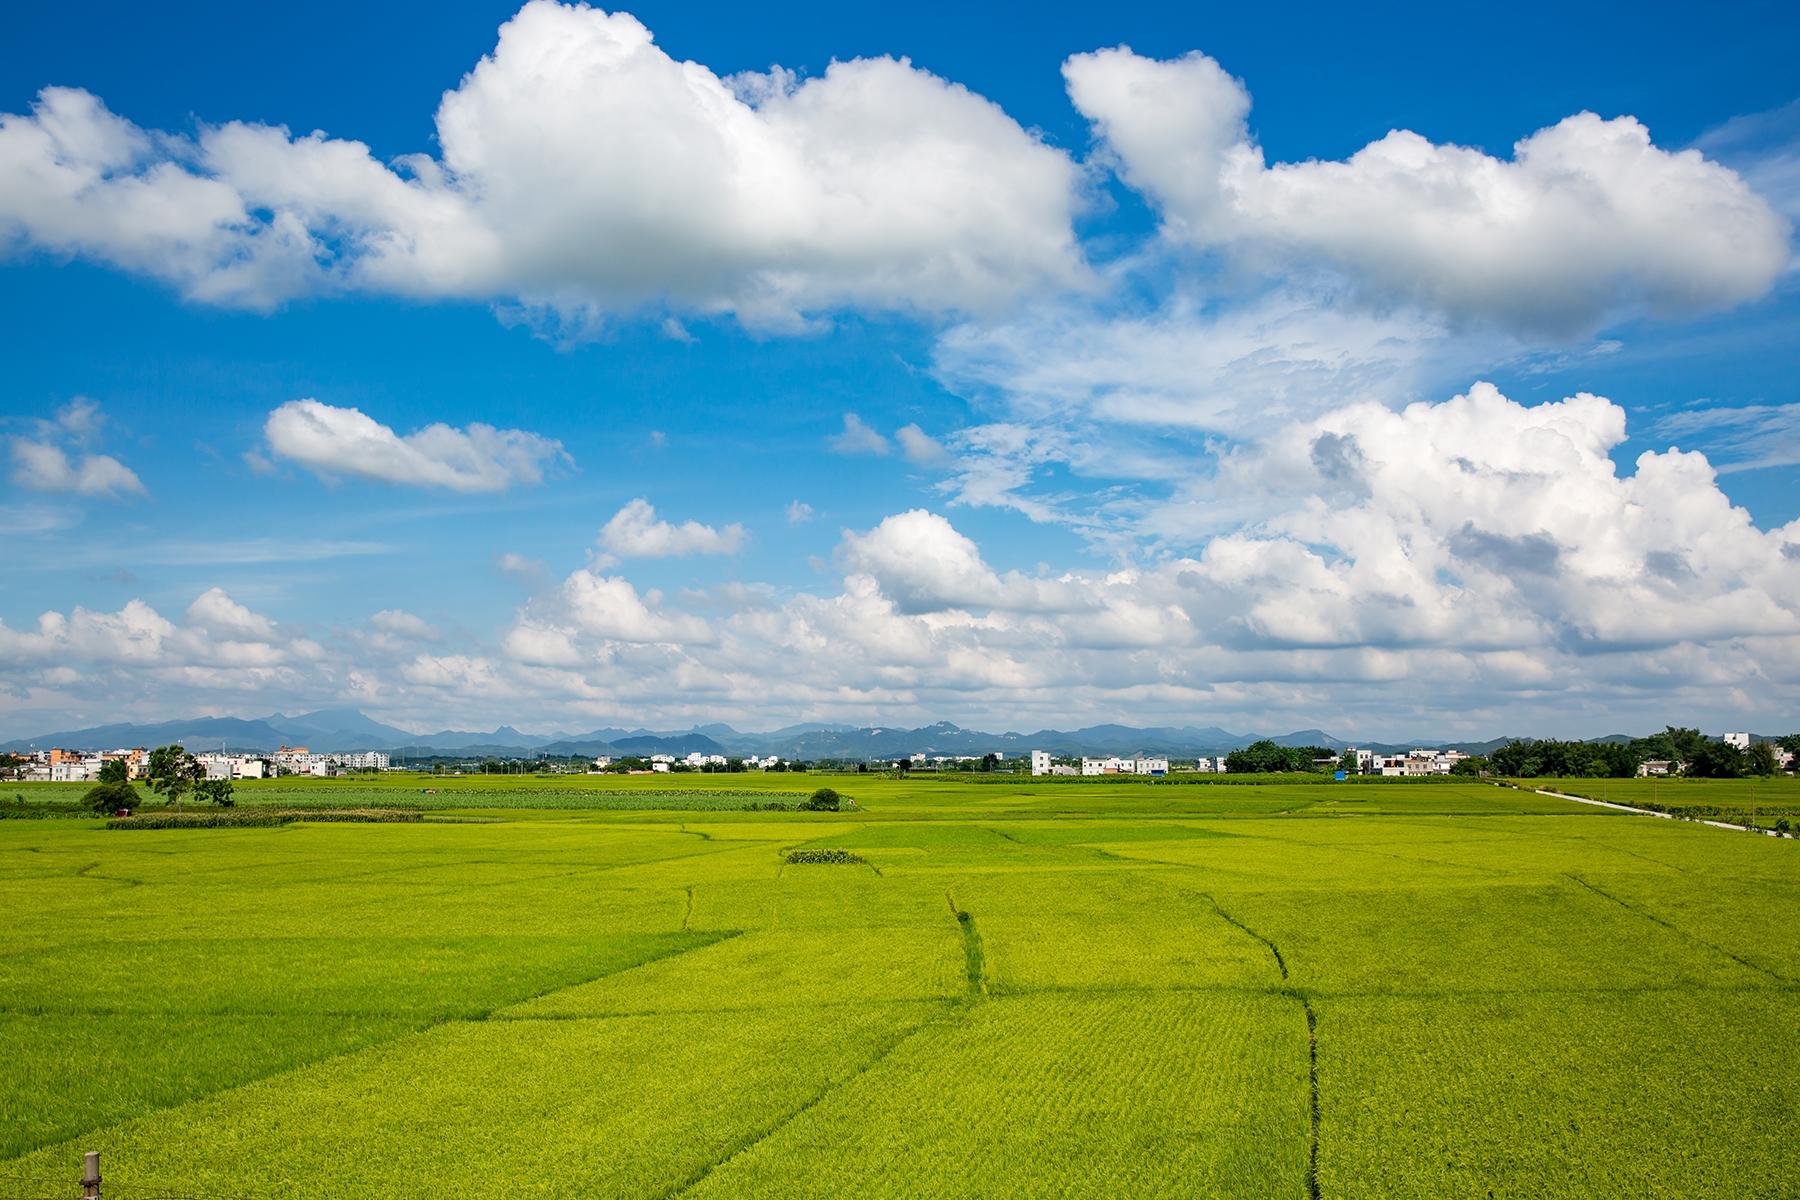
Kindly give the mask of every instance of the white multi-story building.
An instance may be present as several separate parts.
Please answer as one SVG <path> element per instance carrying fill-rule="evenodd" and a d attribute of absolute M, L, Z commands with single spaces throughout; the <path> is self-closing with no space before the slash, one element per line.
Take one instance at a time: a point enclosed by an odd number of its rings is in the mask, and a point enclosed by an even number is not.
<path fill-rule="evenodd" d="M 266 775 L 266 763 L 260 756 L 221 754 L 201 754 L 194 757 L 205 767 L 208 780 L 229 779 L 262 778 Z"/>
<path fill-rule="evenodd" d="M 1750 747 L 1750 735 L 1746 732 L 1735 732 L 1724 734 L 1722 741 L 1742 751 L 1747 751 Z"/>
<path fill-rule="evenodd" d="M 1033 750 L 1030 755 L 1031 763 L 1031 775 L 1038 776 L 1050 774 L 1052 765 L 1051 756 L 1048 752 Z"/>
<path fill-rule="evenodd" d="M 1421 748 L 1416 748 L 1403 756 L 1394 756 L 1373 759 L 1382 776 L 1406 776 L 1449 775 L 1457 763 L 1469 758 L 1467 754 L 1457 751 L 1432 751 Z"/>

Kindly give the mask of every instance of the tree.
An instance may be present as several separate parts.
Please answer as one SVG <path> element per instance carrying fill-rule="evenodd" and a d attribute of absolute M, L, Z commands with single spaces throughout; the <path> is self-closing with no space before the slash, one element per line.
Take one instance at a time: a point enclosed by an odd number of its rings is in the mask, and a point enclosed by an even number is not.
<path fill-rule="evenodd" d="M 234 783 L 229 778 L 201 780 L 195 784 L 194 791 L 197 799 L 206 799 L 218 807 L 231 807 L 235 804 L 232 796 Z"/>
<path fill-rule="evenodd" d="M 166 797 L 179 808 L 181 796 L 193 789 L 194 785 L 205 779 L 205 767 L 179 743 L 151 750 L 146 777 L 153 791 Z"/>
<path fill-rule="evenodd" d="M 1758 743 L 1750 747 L 1746 757 L 1746 770 L 1748 774 L 1759 776 L 1771 776 L 1777 773 L 1779 766 L 1772 747 L 1767 743 Z"/>
<path fill-rule="evenodd" d="M 138 804 L 138 794 L 130 783 L 120 780 L 102 782 L 85 793 L 81 802 L 83 806 L 102 815 L 108 815 L 123 810 L 129 810 Z"/>
<path fill-rule="evenodd" d="M 1638 754 L 1639 761 L 1662 760 L 1680 763 L 1691 762 L 1702 746 L 1707 745 L 1707 739 L 1696 729 L 1668 726 L 1664 732 L 1633 740 L 1630 744 L 1632 750 Z"/>
<path fill-rule="evenodd" d="M 1489 762 L 1487 758 L 1479 756 L 1472 756 L 1455 763 L 1451 769 L 1451 775 L 1472 776 L 1478 776 L 1486 772 L 1489 768 Z"/>
<path fill-rule="evenodd" d="M 102 784 L 119 783 L 124 783 L 128 781 L 129 773 L 128 763 L 123 759 L 115 758 L 104 761 L 97 780 Z"/>
<path fill-rule="evenodd" d="M 29 762 L 28 758 L 17 754 L 7 753 L 0 755 L 0 771 L 9 774 L 14 774 Z"/>
<path fill-rule="evenodd" d="M 1245 748 L 1231 752 L 1226 759 L 1226 769 L 1228 773 L 1268 773 L 1298 770 L 1298 753 L 1293 749 L 1280 746 L 1270 739 L 1263 739 Z M 1310 769 L 1310 754 L 1305 769 Z"/>
<path fill-rule="evenodd" d="M 1629 744 L 1527 739 L 1514 741 L 1488 755 L 1492 770 L 1511 778 L 1556 777 L 1628 777 L 1635 774 L 1642 757 L 1655 757 L 1641 753 L 1641 744 L 1655 739 L 1640 739 Z"/>
<path fill-rule="evenodd" d="M 1358 774 L 1361 768 L 1357 753 L 1353 750 L 1347 750 L 1339 760 L 1337 769 L 1342 770 L 1351 775 Z"/>
<path fill-rule="evenodd" d="M 1737 778 L 1743 776 L 1749 764 L 1747 755 L 1740 749 L 1721 740 L 1703 742 L 1688 759 L 1687 774 L 1705 778 Z"/>

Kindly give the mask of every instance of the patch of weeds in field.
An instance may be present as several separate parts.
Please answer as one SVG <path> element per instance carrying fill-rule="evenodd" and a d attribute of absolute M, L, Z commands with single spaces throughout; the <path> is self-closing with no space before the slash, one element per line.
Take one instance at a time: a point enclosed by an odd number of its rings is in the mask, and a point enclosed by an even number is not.
<path fill-rule="evenodd" d="M 785 861 L 790 864 L 863 864 L 867 861 L 861 856 L 845 849 L 821 848 L 798 848 L 788 852 Z"/>

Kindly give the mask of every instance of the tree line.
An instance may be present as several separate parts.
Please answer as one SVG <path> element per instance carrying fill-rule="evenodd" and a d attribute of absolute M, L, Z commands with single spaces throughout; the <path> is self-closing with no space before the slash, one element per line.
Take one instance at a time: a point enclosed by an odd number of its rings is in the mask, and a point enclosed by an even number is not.
<path fill-rule="evenodd" d="M 1744 750 L 1723 740 L 1706 737 L 1696 729 L 1669 726 L 1661 733 L 1617 743 L 1593 743 L 1548 739 L 1515 741 L 1488 754 L 1484 767 L 1489 773 L 1518 778 L 1549 777 L 1578 778 L 1633 777 L 1645 762 L 1667 761 L 1673 771 L 1692 777 L 1731 778 L 1774 775 L 1780 770 L 1773 746 L 1800 753 L 1800 734 L 1785 735 L 1771 743 L 1759 742 Z"/>

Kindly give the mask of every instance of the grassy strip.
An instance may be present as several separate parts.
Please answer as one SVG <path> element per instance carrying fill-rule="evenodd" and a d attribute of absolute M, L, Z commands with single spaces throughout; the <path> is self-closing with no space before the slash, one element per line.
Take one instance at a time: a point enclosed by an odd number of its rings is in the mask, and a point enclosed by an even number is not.
<path fill-rule="evenodd" d="M 146 829 L 272 827 L 295 822 L 412 823 L 422 821 L 422 814 L 414 810 L 365 809 L 307 810 L 235 809 L 195 813 L 158 813 L 111 819 L 106 822 L 107 829 Z"/>

